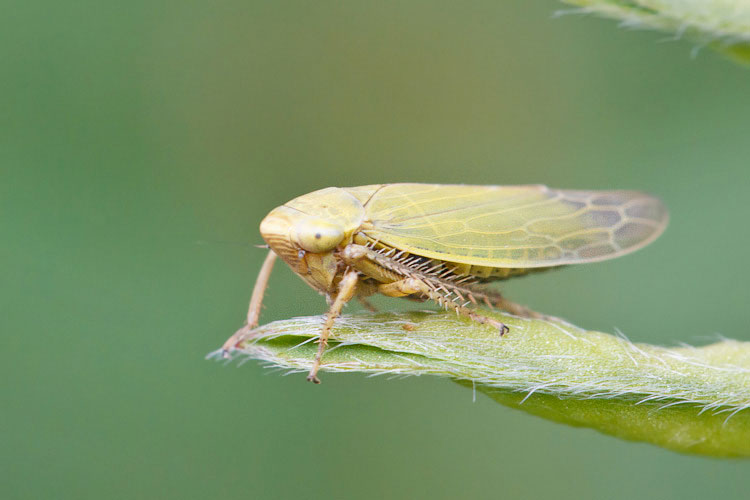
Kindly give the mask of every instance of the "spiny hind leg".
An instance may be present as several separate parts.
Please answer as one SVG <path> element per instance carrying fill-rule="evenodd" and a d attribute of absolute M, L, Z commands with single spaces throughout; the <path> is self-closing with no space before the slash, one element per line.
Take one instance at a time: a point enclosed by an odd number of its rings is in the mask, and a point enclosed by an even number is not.
<path fill-rule="evenodd" d="M 459 315 L 467 317 L 476 322 L 483 324 L 487 324 L 498 329 L 502 336 L 510 330 L 504 323 L 478 313 L 475 310 L 467 308 L 465 304 L 459 304 L 449 299 L 439 291 L 432 288 L 425 282 L 416 278 L 406 278 L 395 282 L 386 284 L 379 285 L 379 291 L 385 295 L 393 297 L 402 297 L 416 294 L 420 294 L 437 303 L 446 309 L 454 310 Z"/>
<path fill-rule="evenodd" d="M 527 307 L 507 299 L 499 292 L 491 289 L 472 289 L 469 298 L 476 304 L 477 299 L 481 300 L 484 304 L 491 308 L 497 308 L 516 316 L 533 319 L 541 319 L 553 321 L 564 321 L 559 318 L 541 313 L 535 311 Z"/>
<path fill-rule="evenodd" d="M 491 307 L 490 294 L 463 286 L 442 278 L 435 267 L 445 265 L 419 261 L 418 265 L 414 263 L 415 256 L 401 257 L 404 252 L 397 252 L 395 248 L 383 253 L 362 245 L 350 244 L 340 254 L 343 261 L 363 274 L 379 281 L 396 280 L 378 286 L 377 291 L 390 297 L 406 297 L 418 300 L 423 297 L 435 301 L 447 309 L 455 310 L 459 314 L 484 324 L 490 324 L 498 328 L 502 334 L 508 331 L 507 325 L 482 315 L 465 307 L 470 303 L 477 304 L 477 299 L 482 300 Z M 455 300 L 460 300 L 463 304 L 457 304 Z M 452 300 L 447 297 L 454 295 Z"/>
<path fill-rule="evenodd" d="M 520 317 L 533 318 L 540 318 L 544 316 L 526 307 L 511 301 L 504 298 L 500 292 L 491 289 L 479 288 L 470 288 L 466 294 L 470 301 L 477 306 L 479 300 L 491 309 L 498 309 Z"/>
<path fill-rule="evenodd" d="M 498 299 L 494 303 L 495 307 L 514 315 L 526 318 L 535 319 L 540 319 L 550 321 L 565 321 L 560 318 L 553 316 L 540 313 L 520 304 L 513 302 L 498 295 Z"/>
<path fill-rule="evenodd" d="M 307 378 L 307 380 L 319 385 L 320 381 L 317 377 L 317 373 L 320 367 L 322 356 L 326 348 L 331 329 L 336 319 L 340 314 L 343 307 L 348 301 L 352 299 L 355 293 L 359 277 L 357 271 L 351 270 L 345 274 L 339 285 L 339 291 L 329 309 L 323 329 L 318 340 L 319 346 L 310 372 Z"/>

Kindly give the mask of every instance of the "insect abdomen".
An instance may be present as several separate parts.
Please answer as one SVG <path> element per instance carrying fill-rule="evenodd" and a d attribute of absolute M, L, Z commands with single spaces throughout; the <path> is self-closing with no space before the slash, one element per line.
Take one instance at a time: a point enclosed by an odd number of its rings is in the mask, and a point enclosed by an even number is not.
<path fill-rule="evenodd" d="M 456 268 L 456 274 L 463 275 L 470 275 L 483 280 L 502 280 L 538 271 L 545 270 L 551 268 L 499 268 L 484 266 L 480 266 L 456 263 L 446 261 L 446 265 Z"/>

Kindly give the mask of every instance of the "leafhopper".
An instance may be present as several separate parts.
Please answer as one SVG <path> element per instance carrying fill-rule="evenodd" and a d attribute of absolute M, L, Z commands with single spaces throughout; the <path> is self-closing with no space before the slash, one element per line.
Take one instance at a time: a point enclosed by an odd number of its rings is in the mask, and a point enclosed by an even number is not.
<path fill-rule="evenodd" d="M 252 336 L 252 330 L 257 326 L 264 292 L 276 257 L 281 257 L 303 280 L 326 297 L 330 308 L 320 335 L 317 354 L 307 380 L 319 383 L 317 375 L 333 323 L 346 303 L 355 297 L 367 304 L 367 298 L 374 294 L 430 301 L 471 320 L 494 327 L 502 335 L 508 331 L 506 325 L 481 313 L 479 302 L 518 315 L 538 317 L 533 311 L 505 299 L 495 290 L 486 286 L 491 282 L 566 265 L 595 262 L 615 258 L 646 246 L 661 234 L 668 223 L 668 211 L 657 198 L 637 191 L 585 191 L 552 189 L 542 185 L 488 186 L 420 184 L 384 184 L 345 188 L 325 188 L 294 199 L 270 212 L 261 223 L 260 232 L 270 249 L 255 284 L 245 325 L 223 344 L 224 355 Z"/>

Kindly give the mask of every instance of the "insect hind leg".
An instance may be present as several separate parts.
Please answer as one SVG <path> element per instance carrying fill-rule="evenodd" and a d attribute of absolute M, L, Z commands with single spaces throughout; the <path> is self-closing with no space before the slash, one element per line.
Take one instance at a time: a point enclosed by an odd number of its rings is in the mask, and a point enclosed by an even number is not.
<path fill-rule="evenodd" d="M 497 300 L 494 301 L 494 306 L 513 315 L 533 319 L 540 319 L 548 321 L 563 322 L 565 321 L 563 319 L 553 316 L 537 312 L 527 307 L 498 296 Z"/>
<path fill-rule="evenodd" d="M 437 303 L 447 310 L 453 310 L 459 315 L 467 317 L 476 322 L 482 324 L 487 324 L 498 329 L 501 336 L 508 332 L 509 328 L 503 323 L 494 319 L 478 313 L 474 310 L 466 307 L 467 304 L 459 304 L 449 299 L 439 291 L 431 287 L 425 282 L 417 278 L 411 277 L 391 283 L 379 285 L 379 291 L 385 295 L 393 297 L 402 297 L 415 294 L 419 294 Z"/>
<path fill-rule="evenodd" d="M 413 257 L 404 254 L 393 249 L 384 253 L 362 245 L 350 244 L 339 254 L 345 263 L 367 276 L 386 282 L 378 285 L 377 291 L 389 297 L 425 298 L 436 302 L 447 310 L 454 310 L 458 315 L 462 315 L 482 324 L 489 324 L 497 328 L 503 334 L 509 331 L 506 325 L 466 307 L 470 303 L 477 304 L 477 299 L 481 300 L 491 307 L 491 301 L 499 296 L 444 278 L 442 274 L 450 275 L 450 270 L 442 269 L 444 264 L 436 264 L 430 261 L 413 263 Z M 436 273 L 436 268 L 430 266 L 441 267 L 440 273 Z M 449 295 L 455 295 L 454 299 L 449 299 Z M 455 301 L 460 299 L 461 305 Z"/>

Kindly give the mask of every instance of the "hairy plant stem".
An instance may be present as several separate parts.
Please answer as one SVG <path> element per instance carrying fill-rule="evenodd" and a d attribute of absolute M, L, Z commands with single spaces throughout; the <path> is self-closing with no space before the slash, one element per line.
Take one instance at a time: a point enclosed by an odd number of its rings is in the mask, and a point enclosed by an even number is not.
<path fill-rule="evenodd" d="M 667 348 L 631 342 L 622 337 L 580 329 L 568 324 L 489 313 L 510 327 L 510 333 L 500 338 L 496 329 L 444 313 L 417 312 L 413 313 L 347 315 L 338 319 L 332 332 L 331 346 L 323 358 L 323 372 L 361 372 L 377 375 L 442 375 L 491 396 L 497 402 L 555 421 L 592 428 L 624 439 L 644 441 L 676 451 L 721 457 L 750 457 L 750 343 L 726 340 L 702 347 Z M 236 357 L 252 357 L 290 371 L 308 371 L 318 346 L 314 343 L 325 318 L 317 316 L 277 321 L 256 329 L 255 336 L 238 349 Z"/>

